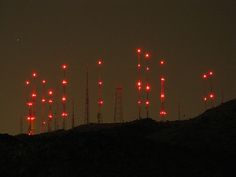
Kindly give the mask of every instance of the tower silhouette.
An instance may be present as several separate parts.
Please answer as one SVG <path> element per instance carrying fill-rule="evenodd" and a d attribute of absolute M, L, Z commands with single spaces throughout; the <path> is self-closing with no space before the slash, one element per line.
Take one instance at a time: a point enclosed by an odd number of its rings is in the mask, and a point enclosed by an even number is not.
<path fill-rule="evenodd" d="M 88 124 L 89 124 L 90 119 L 89 121 L 90 116 L 89 111 L 89 77 L 88 66 L 86 69 L 86 85 L 85 100 L 85 122 L 83 123 Z"/>
<path fill-rule="evenodd" d="M 123 122 L 124 121 L 123 118 L 123 102 L 122 104 L 123 100 L 123 88 L 121 87 L 117 87 L 115 90 L 115 98 L 114 113 L 114 121 L 115 123 L 119 122 Z"/>

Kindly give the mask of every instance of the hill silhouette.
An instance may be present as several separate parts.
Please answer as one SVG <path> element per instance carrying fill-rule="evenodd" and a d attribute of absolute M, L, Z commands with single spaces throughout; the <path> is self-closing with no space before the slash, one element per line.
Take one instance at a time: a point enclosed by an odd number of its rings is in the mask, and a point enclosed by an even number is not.
<path fill-rule="evenodd" d="M 208 110 L 201 115 L 193 119 L 184 121 L 164 122 L 157 122 L 151 119 L 146 119 L 120 124 L 103 124 L 99 125 L 95 124 L 79 126 L 71 130 L 64 131 L 62 130 L 30 137 L 26 135 L 11 136 L 9 135 L 0 135 L 0 176 L 35 177 L 74 177 L 78 176 L 83 177 L 173 177 L 221 177 L 236 176 L 235 164 L 236 152 L 236 100 L 232 100 L 213 109 Z"/>

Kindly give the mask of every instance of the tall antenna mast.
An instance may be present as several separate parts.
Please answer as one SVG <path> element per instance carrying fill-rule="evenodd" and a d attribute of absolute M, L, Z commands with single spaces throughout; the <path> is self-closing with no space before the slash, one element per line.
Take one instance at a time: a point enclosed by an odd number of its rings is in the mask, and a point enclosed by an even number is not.
<path fill-rule="evenodd" d="M 141 73 L 142 69 L 141 58 L 141 49 L 137 49 L 137 59 L 138 57 L 137 71 L 138 77 L 137 86 L 138 102 L 137 100 L 138 108 L 138 119 L 141 119 L 142 118 L 141 114 L 142 108 L 142 86 Z"/>
<path fill-rule="evenodd" d="M 161 73 L 160 79 L 161 87 L 160 96 L 161 106 L 160 113 L 160 117 L 163 118 L 167 116 L 167 113 L 165 109 L 165 98 L 166 100 L 165 91 L 165 82 L 166 80 L 164 76 L 163 71 Z M 160 66 L 162 67 L 167 63 L 163 60 L 160 61 Z"/>
<path fill-rule="evenodd" d="M 98 123 L 103 123 L 102 112 L 102 107 L 104 103 L 102 96 L 103 81 L 102 79 L 101 72 L 101 68 L 103 64 L 103 60 L 101 59 L 99 59 L 97 63 L 99 72 L 98 77 L 98 106 L 97 119 Z"/>
<path fill-rule="evenodd" d="M 115 91 L 115 99 L 114 114 L 114 121 L 115 123 L 120 122 L 120 123 L 124 121 L 123 118 L 123 96 L 122 98 L 123 92 L 123 88 L 121 87 L 117 87 Z"/>
<path fill-rule="evenodd" d="M 74 100 L 72 100 L 72 113 L 71 117 L 72 115 L 72 121 L 71 119 L 72 122 L 71 123 L 73 129 L 75 126 L 75 115 L 74 104 Z"/>
<path fill-rule="evenodd" d="M 51 90 L 49 90 L 48 95 L 49 96 L 48 103 L 49 106 L 48 111 L 49 111 L 48 114 L 48 132 L 51 132 L 52 130 L 52 126 L 51 128 L 52 124 L 52 121 L 53 117 L 54 117 L 52 108 L 54 100 L 53 99 L 53 91 Z"/>
<path fill-rule="evenodd" d="M 62 65 L 63 75 L 62 86 L 63 92 L 62 99 L 61 97 L 63 111 L 62 113 L 63 125 L 63 129 L 66 129 L 66 120 L 68 116 L 68 114 L 66 108 L 67 97 L 66 94 L 66 87 L 68 83 L 68 82 L 66 78 L 66 73 L 68 66 L 65 64 Z"/>
<path fill-rule="evenodd" d="M 150 109 L 149 111 L 150 104 L 150 97 L 149 99 L 150 95 L 150 91 L 151 89 L 149 81 L 149 76 L 150 68 L 149 66 L 150 54 L 148 53 L 145 54 L 146 66 L 145 70 L 146 74 L 146 99 L 145 103 L 146 109 L 146 117 L 149 118 L 150 114 L 149 116 L 150 112 L 149 113 Z"/>
<path fill-rule="evenodd" d="M 89 109 L 89 78 L 88 65 L 86 68 L 86 86 L 85 101 L 85 124 L 89 124 L 90 122 L 89 118 L 90 120 Z"/>

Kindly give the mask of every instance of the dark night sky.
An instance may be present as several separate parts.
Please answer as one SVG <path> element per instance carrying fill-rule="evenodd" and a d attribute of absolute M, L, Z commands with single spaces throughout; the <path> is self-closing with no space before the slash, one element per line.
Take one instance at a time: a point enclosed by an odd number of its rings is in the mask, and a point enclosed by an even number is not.
<path fill-rule="evenodd" d="M 236 97 L 236 86 L 235 82 L 236 66 L 236 21 L 236 0 L 227 0 L 223 1 L 215 0 L 187 0 L 171 1 L 147 0 L 143 1 L 137 0 L 52 0 L 48 1 L 26 0 L 0 0 L 0 21 L 1 97 L 0 102 L 1 110 L 0 133 L 19 134 L 19 120 L 26 112 L 24 102 L 24 82 L 35 68 L 41 76 L 49 80 L 51 87 L 55 86 L 61 75 L 59 66 L 63 63 L 68 63 L 70 67 L 69 73 L 70 81 L 70 96 L 76 100 L 76 105 L 79 109 L 76 112 L 82 124 L 84 111 L 85 75 L 85 65 L 88 64 L 90 69 L 91 117 L 92 121 L 96 121 L 96 69 L 95 62 L 101 56 L 105 61 L 104 71 L 105 93 L 104 121 L 109 122 L 113 121 L 113 102 L 114 88 L 118 85 L 122 85 L 124 89 L 124 112 L 126 120 L 131 120 L 137 117 L 135 85 L 136 73 L 136 62 L 135 49 L 139 46 L 150 51 L 152 55 L 151 64 L 152 68 L 151 79 L 153 87 L 151 97 L 152 101 L 151 116 L 157 120 L 160 104 L 158 103 L 159 81 L 158 77 L 159 73 L 158 64 L 160 57 L 164 56 L 168 63 L 166 67 L 167 79 L 167 104 L 169 115 L 167 120 L 175 120 L 177 116 L 177 104 L 181 101 L 182 113 L 188 117 L 197 115 L 204 109 L 201 98 L 203 85 L 200 77 L 202 72 L 212 69 L 216 72 L 215 86 L 218 94 L 217 102 L 220 102 L 220 93 L 223 88 L 225 95 L 225 101 Z"/>

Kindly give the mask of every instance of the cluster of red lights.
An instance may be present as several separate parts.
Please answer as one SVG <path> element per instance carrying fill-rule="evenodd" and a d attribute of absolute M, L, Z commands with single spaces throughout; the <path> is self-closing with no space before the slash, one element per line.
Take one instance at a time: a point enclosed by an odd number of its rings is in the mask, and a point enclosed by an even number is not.
<path fill-rule="evenodd" d="M 206 97 L 205 95 L 203 99 L 205 103 L 208 101 L 209 101 L 213 102 L 215 99 L 215 93 L 213 91 L 212 80 L 214 76 L 214 72 L 213 71 L 209 71 L 209 72 L 203 74 L 202 77 L 204 80 L 209 81 L 210 89 L 209 87 L 209 92 Z"/>

